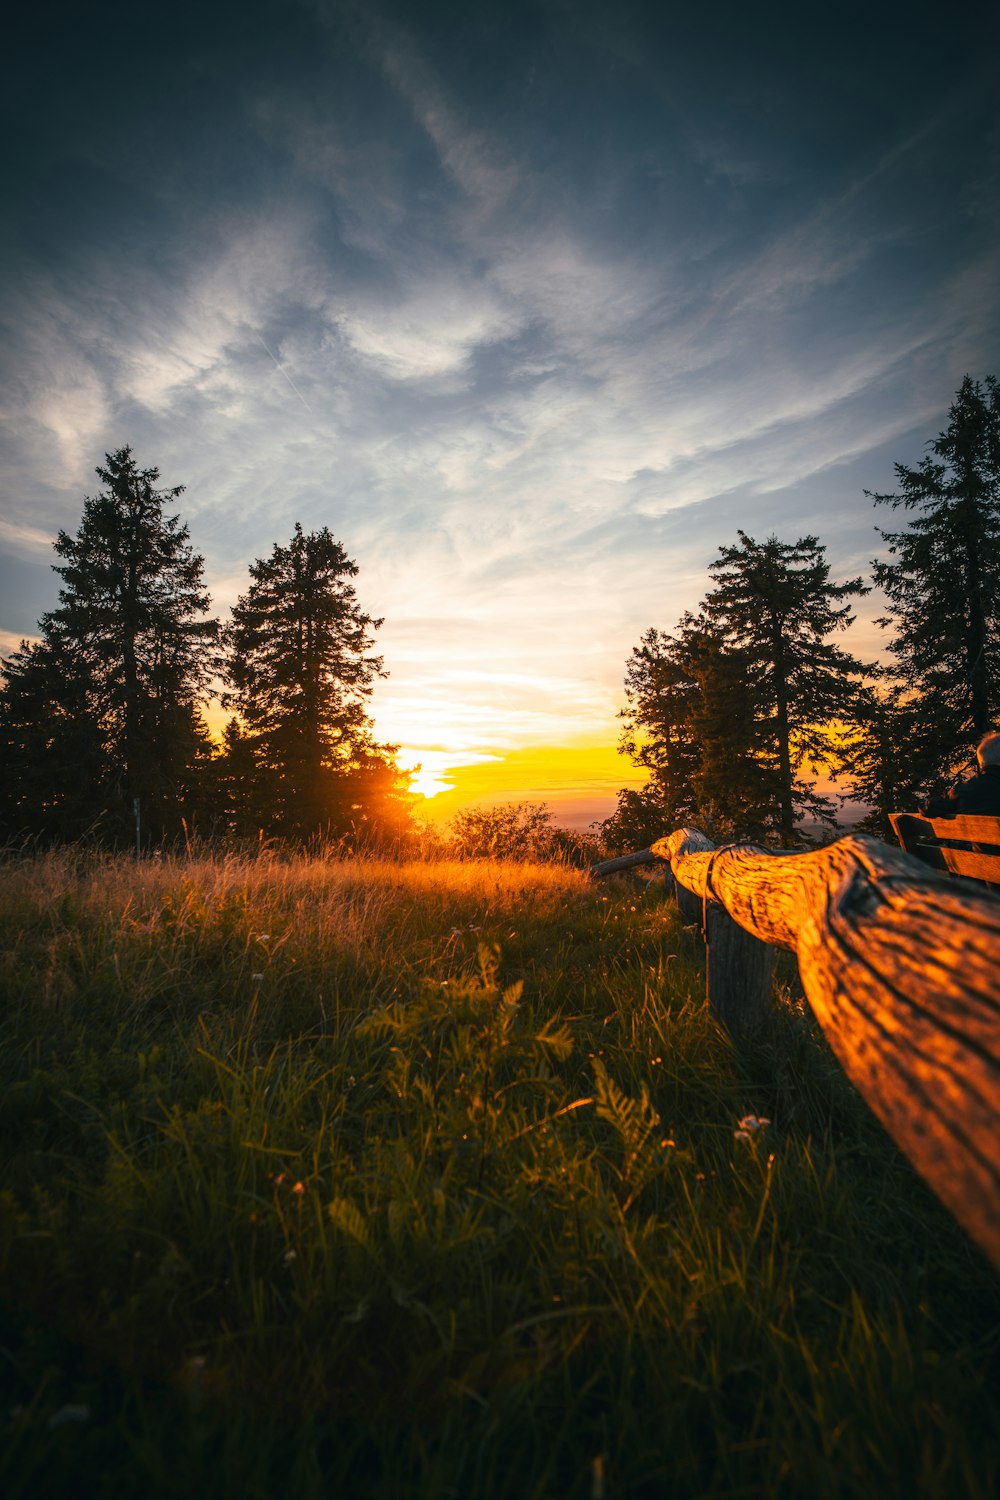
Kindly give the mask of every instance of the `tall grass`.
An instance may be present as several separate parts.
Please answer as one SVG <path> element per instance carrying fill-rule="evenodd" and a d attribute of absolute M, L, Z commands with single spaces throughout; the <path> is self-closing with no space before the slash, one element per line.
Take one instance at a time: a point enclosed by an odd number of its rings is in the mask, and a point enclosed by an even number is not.
<path fill-rule="evenodd" d="M 657 885 L 592 887 L 583 876 L 555 865 L 227 859 L 136 863 L 70 853 L 12 862 L 0 869 L 5 948 L 0 993 L 0 1128 L 6 1148 L 0 1234 L 5 1494 L 571 1496 L 990 1495 L 1000 1489 L 998 1281 L 884 1136 L 840 1072 L 785 976 L 768 1031 L 740 1054 L 704 1010 L 700 935 L 684 929 Z"/>

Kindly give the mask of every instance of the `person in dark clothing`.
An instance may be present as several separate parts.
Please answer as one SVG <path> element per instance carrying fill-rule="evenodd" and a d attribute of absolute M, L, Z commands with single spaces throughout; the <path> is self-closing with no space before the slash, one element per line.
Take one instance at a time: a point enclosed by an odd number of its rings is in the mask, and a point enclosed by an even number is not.
<path fill-rule="evenodd" d="M 924 809 L 927 816 L 936 817 L 960 814 L 1000 816 L 1000 732 L 987 734 L 980 742 L 976 751 L 979 774 L 956 784 L 945 795 L 931 798 Z"/>

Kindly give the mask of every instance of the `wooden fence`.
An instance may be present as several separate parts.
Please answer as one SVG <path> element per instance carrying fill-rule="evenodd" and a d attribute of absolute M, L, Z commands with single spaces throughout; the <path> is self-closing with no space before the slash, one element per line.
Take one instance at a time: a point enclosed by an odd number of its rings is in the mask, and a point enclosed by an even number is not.
<path fill-rule="evenodd" d="M 593 867 L 597 876 L 658 860 L 668 861 L 686 920 L 701 920 L 707 943 L 708 999 L 713 1010 L 737 1034 L 758 1025 L 770 1001 L 773 946 L 795 952 L 806 997 L 846 1073 L 909 1159 L 988 1257 L 1000 1270 L 1000 898 L 972 884 L 937 872 L 874 838 L 850 835 L 821 850 L 798 853 L 735 845 L 717 848 L 697 830 L 680 829 L 640 853 Z"/>

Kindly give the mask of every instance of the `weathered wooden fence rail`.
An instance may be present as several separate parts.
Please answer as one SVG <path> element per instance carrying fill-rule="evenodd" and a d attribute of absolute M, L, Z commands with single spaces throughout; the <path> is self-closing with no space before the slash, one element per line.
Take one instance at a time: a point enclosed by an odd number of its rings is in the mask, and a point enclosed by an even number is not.
<path fill-rule="evenodd" d="M 631 858 L 631 864 L 667 860 L 679 892 L 698 901 L 708 945 L 708 999 L 713 1008 L 735 1033 L 757 1024 L 769 1002 L 772 946 L 795 952 L 805 994 L 844 1070 L 912 1163 L 996 1266 L 1000 1269 L 1000 899 L 970 883 L 941 874 L 873 838 L 852 835 L 820 850 L 801 853 L 776 852 L 753 846 L 715 846 L 696 830 L 680 829 Z M 612 873 L 619 860 L 594 867 L 594 874 Z"/>

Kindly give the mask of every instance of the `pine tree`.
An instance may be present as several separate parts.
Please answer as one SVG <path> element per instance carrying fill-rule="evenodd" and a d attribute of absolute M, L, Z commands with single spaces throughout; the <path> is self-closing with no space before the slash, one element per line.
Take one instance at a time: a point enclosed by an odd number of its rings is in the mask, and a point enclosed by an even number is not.
<path fill-rule="evenodd" d="M 896 464 L 899 492 L 871 495 L 875 502 L 913 513 L 906 531 L 880 533 L 894 561 L 875 561 L 874 576 L 887 598 L 887 615 L 878 623 L 896 630 L 888 648 L 897 661 L 902 687 L 919 697 L 921 718 L 927 732 L 925 777 L 950 771 L 971 743 L 987 732 L 1000 718 L 1000 386 L 994 376 L 981 383 L 966 376 L 950 409 L 948 425 L 930 445 L 931 452 L 914 468 Z"/>
<path fill-rule="evenodd" d="M 844 770 L 849 779 L 847 795 L 869 808 L 855 831 L 873 834 L 894 845 L 897 840 L 889 819 L 889 812 L 915 810 L 921 801 L 927 763 L 925 740 L 927 727 L 917 699 L 907 697 L 898 685 L 882 682 L 861 690 L 853 719 L 844 741 Z"/>
<path fill-rule="evenodd" d="M 698 745 L 689 724 L 699 685 L 689 670 L 689 654 L 685 636 L 689 616 L 684 618 L 673 635 L 655 628 L 647 630 L 626 665 L 625 689 L 626 705 L 620 715 L 624 722 L 618 750 L 651 774 L 642 794 L 622 792 L 617 817 L 627 818 L 630 829 L 650 810 L 657 825 L 650 830 L 653 838 L 692 819 L 698 802 L 692 781 L 700 766 Z M 609 837 L 613 831 L 608 825 L 604 834 Z"/>
<path fill-rule="evenodd" d="M 834 632 L 846 629 L 854 618 L 845 600 L 869 592 L 859 577 L 838 585 L 831 583 L 824 548 L 813 535 L 789 545 L 772 536 L 761 544 L 740 530 L 738 545 L 720 548 L 720 555 L 708 568 L 715 582 L 702 607 L 727 647 L 742 652 L 752 689 L 763 750 L 763 763 L 776 772 L 772 824 L 785 845 L 795 840 L 795 823 L 805 813 L 832 824 L 834 805 L 800 780 L 798 773 L 804 764 L 834 766 L 838 758 L 829 737 L 839 721 L 850 715 L 856 691 L 852 679 L 860 679 L 870 670 L 827 638 Z"/>
<path fill-rule="evenodd" d="M 46 640 L 25 644 L 3 663 L 5 680 L 0 699 L 0 828 L 6 837 L 28 836 L 57 841 L 73 841 L 96 829 L 105 811 L 105 794 L 113 775 L 109 749 L 91 707 L 87 681 L 78 673 L 78 663 L 55 631 Z"/>
<path fill-rule="evenodd" d="M 625 722 L 619 749 L 651 774 L 646 787 L 621 791 L 616 812 L 600 826 L 607 847 L 638 847 L 688 822 L 719 838 L 763 836 L 768 826 L 767 811 L 774 799 L 774 773 L 763 763 L 753 687 L 745 654 L 726 644 L 717 629 L 702 615 L 697 617 L 688 612 L 671 634 L 650 628 L 632 653 L 626 672 L 626 706 L 621 715 Z"/>
<path fill-rule="evenodd" d="M 21 650 L 4 664 L 5 685 L 0 700 L 6 767 L 16 783 L 10 815 L 24 825 L 60 835 L 101 818 L 107 831 L 118 838 L 130 833 L 132 805 L 138 800 L 144 827 L 152 839 L 179 831 L 195 765 L 206 757 L 208 738 L 198 705 L 209 679 L 218 622 L 204 618 L 210 602 L 203 584 L 203 560 L 191 549 L 188 528 L 164 510 L 184 489 L 155 490 L 158 469 L 138 470 L 130 448 L 124 446 L 95 471 L 107 488 L 86 500 L 76 536 L 61 531 L 54 546 L 63 563 L 54 565 L 62 580 L 58 607 L 40 619 L 41 644 Z M 35 721 L 29 725 L 26 705 L 35 704 Z M 42 770 L 34 761 L 40 746 Z"/>
<path fill-rule="evenodd" d="M 226 672 L 230 688 L 223 701 L 238 712 L 241 723 L 240 754 L 245 758 L 248 745 L 256 762 L 257 796 L 264 828 L 277 833 L 305 837 L 322 832 L 344 835 L 371 819 L 370 797 L 375 797 L 379 767 L 388 768 L 393 747 L 375 745 L 366 708 L 376 678 L 384 675 L 381 657 L 369 653 L 381 622 L 362 611 L 352 582 L 359 569 L 327 528 L 306 535 L 298 523 L 288 546 L 274 545 L 270 556 L 250 566 L 251 586 L 236 604 L 226 634 Z"/>
<path fill-rule="evenodd" d="M 699 688 L 689 710 L 688 729 L 699 749 L 699 763 L 691 781 L 698 809 L 697 826 L 717 840 L 765 838 L 771 826 L 778 782 L 760 712 L 751 661 L 746 651 L 728 643 L 704 615 L 688 621 L 684 635 L 687 669 Z"/>

